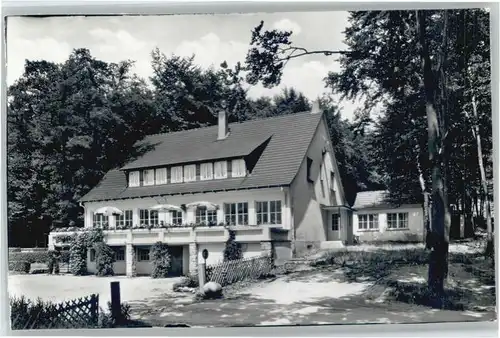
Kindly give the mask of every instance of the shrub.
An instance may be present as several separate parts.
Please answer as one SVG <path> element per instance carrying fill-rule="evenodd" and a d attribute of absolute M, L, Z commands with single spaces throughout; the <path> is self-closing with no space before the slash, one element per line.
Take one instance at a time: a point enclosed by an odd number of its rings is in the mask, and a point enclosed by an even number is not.
<path fill-rule="evenodd" d="M 13 330 L 26 329 L 33 329 L 48 328 L 52 326 L 52 320 L 50 312 L 51 303 L 47 302 L 43 302 L 40 298 L 35 303 L 23 296 L 19 298 L 13 297 L 10 299 L 11 315 L 11 326 Z"/>
<path fill-rule="evenodd" d="M 198 280 L 193 277 L 189 276 L 187 277 L 183 277 L 181 281 L 174 283 L 173 287 L 173 291 L 177 292 L 180 291 L 181 288 L 194 288 L 198 287 Z"/>
<path fill-rule="evenodd" d="M 11 261 L 26 261 L 30 263 L 47 263 L 49 256 L 48 252 L 45 248 L 44 251 L 39 250 L 31 252 L 10 252 L 8 257 L 10 262 Z"/>
<path fill-rule="evenodd" d="M 151 254 L 153 267 L 152 276 L 154 278 L 164 278 L 168 276 L 169 271 L 171 264 L 171 259 L 168 248 L 167 244 L 161 242 L 157 242 L 151 249 Z"/>
<path fill-rule="evenodd" d="M 96 256 L 96 275 L 101 276 L 110 276 L 114 275 L 113 263 L 115 262 L 115 254 L 113 250 L 108 245 L 103 242 L 99 242 L 92 245 L 96 253 L 95 258 Z"/>
<path fill-rule="evenodd" d="M 100 308 L 99 315 L 99 322 L 98 326 L 101 328 L 111 328 L 116 326 L 117 324 L 112 316 L 112 313 L 111 302 L 107 302 L 108 311 L 106 312 L 101 309 Z M 127 324 L 127 322 L 131 320 L 130 311 L 130 307 L 127 303 L 122 303 L 121 305 L 120 314 L 121 318 L 122 316 L 123 324 Z"/>
<path fill-rule="evenodd" d="M 242 254 L 241 245 L 235 241 L 235 231 L 233 230 L 229 230 L 229 237 L 227 241 L 226 240 L 225 248 L 223 253 L 224 257 L 224 261 L 228 261 L 237 260 L 242 258 Z"/>
<path fill-rule="evenodd" d="M 74 275 L 83 275 L 87 273 L 87 247 L 86 238 L 83 234 L 79 234 L 72 239 L 70 250 L 70 272 Z"/>
<path fill-rule="evenodd" d="M 9 271 L 19 272 L 24 273 L 29 273 L 30 271 L 30 269 L 31 263 L 26 261 L 13 261 L 9 262 Z"/>

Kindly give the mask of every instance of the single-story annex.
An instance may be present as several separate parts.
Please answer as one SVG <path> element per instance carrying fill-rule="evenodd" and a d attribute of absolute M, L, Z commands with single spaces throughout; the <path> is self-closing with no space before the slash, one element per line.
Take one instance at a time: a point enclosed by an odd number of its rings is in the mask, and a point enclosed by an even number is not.
<path fill-rule="evenodd" d="M 198 263 L 203 261 L 201 253 L 206 248 L 209 253 L 207 264 L 221 262 L 229 226 L 235 233 L 237 242 L 241 244 L 244 257 L 272 254 L 276 260 L 287 260 L 312 248 L 325 247 L 339 247 L 352 243 L 355 235 L 368 239 L 378 239 L 375 229 L 379 229 L 379 236 L 388 233 L 387 227 L 379 228 L 379 222 L 393 222 L 392 210 L 350 207 L 346 202 L 325 117 L 315 103 L 313 111 L 238 123 L 228 123 L 225 111 L 218 115 L 218 125 L 204 128 L 154 135 L 145 138 L 138 146 L 149 149 L 122 167 L 108 172 L 98 185 L 81 199 L 85 227 L 103 227 L 106 243 L 116 251 L 115 273 L 131 276 L 151 273 L 149 250 L 154 243 L 161 241 L 169 245 L 172 258 L 172 275 L 184 275 L 197 271 Z M 421 209 L 413 208 L 397 211 L 396 224 L 399 235 L 419 227 L 417 216 Z M 49 233 L 49 248 L 60 246 L 57 240 L 58 231 Z M 95 269 L 94 253 L 90 250 L 87 263 L 89 271 Z M 118 208 L 120 213 L 109 215 L 101 211 L 107 208 Z M 383 211 L 385 216 L 372 216 Z"/>

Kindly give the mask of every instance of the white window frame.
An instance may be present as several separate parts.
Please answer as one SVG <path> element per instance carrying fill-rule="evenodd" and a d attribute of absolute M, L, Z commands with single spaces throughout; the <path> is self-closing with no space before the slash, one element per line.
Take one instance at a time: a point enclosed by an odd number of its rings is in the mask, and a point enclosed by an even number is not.
<path fill-rule="evenodd" d="M 148 249 L 139 247 L 138 249 L 137 247 L 137 260 L 140 261 L 150 261 L 151 257 L 150 256 L 150 250 Z"/>
<path fill-rule="evenodd" d="M 139 226 L 143 224 L 147 226 L 151 225 L 159 225 L 159 213 L 157 210 L 143 209 L 139 209 Z M 141 217 L 143 212 L 147 213 L 147 217 L 145 218 Z M 153 218 L 152 215 L 156 215 Z"/>
<path fill-rule="evenodd" d="M 358 229 L 362 231 L 375 231 L 379 229 L 379 214 L 359 214 L 358 217 Z"/>
<path fill-rule="evenodd" d="M 171 183 L 182 183 L 183 181 L 183 167 L 181 166 L 176 166 L 171 168 Z"/>
<path fill-rule="evenodd" d="M 118 262 L 125 261 L 125 249 L 122 247 L 116 247 L 118 248 L 114 248 L 113 250 L 115 254 L 115 260 Z"/>
<path fill-rule="evenodd" d="M 171 223 L 175 225 L 181 225 L 183 222 L 183 212 L 179 210 L 172 210 L 168 213 L 170 214 Z M 177 221 L 180 219 L 180 222 Z"/>
<path fill-rule="evenodd" d="M 143 171 L 143 185 L 146 186 L 151 186 L 155 184 L 155 170 L 153 169 L 148 169 Z"/>
<path fill-rule="evenodd" d="M 130 171 L 129 174 L 129 187 L 139 187 L 140 185 L 140 172 L 138 171 Z"/>
<path fill-rule="evenodd" d="M 227 225 L 248 225 L 249 219 L 249 213 L 248 202 L 238 202 L 234 203 L 224 203 L 224 223 Z M 246 204 L 246 212 L 240 210 L 245 207 Z M 234 222 L 230 221 L 233 216 L 234 218 Z M 227 211 L 229 206 L 229 212 Z M 227 220 L 229 216 L 229 221 Z"/>
<path fill-rule="evenodd" d="M 256 217 L 256 221 L 257 225 L 282 225 L 283 221 L 283 204 L 281 200 L 275 200 L 271 201 L 256 201 L 255 207 Z M 274 211 L 272 211 L 272 206 L 274 206 Z M 274 219 L 274 222 L 271 220 Z"/>
<path fill-rule="evenodd" d="M 402 212 L 398 213 L 387 213 L 387 229 L 392 230 L 405 230 L 409 229 L 408 219 L 409 217 L 409 213 L 407 212 Z"/>
<path fill-rule="evenodd" d="M 228 177 L 227 168 L 227 161 L 218 161 L 214 163 L 214 178 L 217 179 L 221 179 L 226 178 Z"/>
<path fill-rule="evenodd" d="M 202 224 L 202 223 L 207 225 L 210 223 L 208 222 L 213 222 L 217 225 L 217 211 L 215 210 L 209 210 L 208 208 L 204 207 L 197 207 L 195 213 L 195 223 L 198 224 Z"/>
<path fill-rule="evenodd" d="M 235 159 L 233 160 L 232 161 L 231 172 L 231 176 L 234 177 L 242 177 L 246 176 L 246 165 L 244 159 Z"/>
<path fill-rule="evenodd" d="M 159 169 L 155 169 L 155 184 L 158 185 L 167 184 L 167 169 L 165 168 L 157 168 Z"/>
<path fill-rule="evenodd" d="M 105 216 L 104 214 L 98 213 L 94 213 L 93 216 L 93 227 L 104 227 L 104 226 L 106 223 L 108 227 L 109 225 L 109 216 Z"/>
<path fill-rule="evenodd" d="M 212 180 L 214 176 L 214 164 L 210 162 L 208 163 L 201 163 L 200 166 L 200 180 Z"/>
<path fill-rule="evenodd" d="M 196 181 L 196 165 L 194 164 L 190 165 L 185 165 L 183 169 L 184 171 L 184 182 L 191 182 Z"/>
<path fill-rule="evenodd" d="M 123 226 L 132 227 L 133 221 L 133 210 L 123 210 L 123 214 L 116 217 L 116 226 Z"/>
<path fill-rule="evenodd" d="M 332 214 L 331 230 L 336 232 L 339 231 L 340 231 L 340 223 L 341 215 L 339 214 Z"/>

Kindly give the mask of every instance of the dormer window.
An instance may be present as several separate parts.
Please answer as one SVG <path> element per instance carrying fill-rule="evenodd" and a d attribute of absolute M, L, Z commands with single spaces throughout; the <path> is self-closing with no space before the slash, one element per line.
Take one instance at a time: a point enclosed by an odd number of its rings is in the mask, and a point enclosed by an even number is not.
<path fill-rule="evenodd" d="M 155 184 L 158 185 L 166 184 L 167 182 L 167 169 L 165 168 L 155 169 Z"/>
<path fill-rule="evenodd" d="M 152 168 L 151 170 L 144 170 L 143 173 L 143 182 L 144 186 L 150 186 L 155 184 L 155 172 Z"/>
<path fill-rule="evenodd" d="M 242 159 L 237 159 L 232 161 L 232 177 L 244 177 L 246 174 L 246 168 L 245 161 Z"/>
<path fill-rule="evenodd" d="M 225 161 L 214 162 L 214 175 L 216 179 L 228 178 L 227 177 L 227 162 Z"/>
<path fill-rule="evenodd" d="M 196 165 L 188 165 L 184 166 L 184 182 L 189 182 L 196 181 Z"/>
<path fill-rule="evenodd" d="M 183 167 L 181 166 L 177 166 L 179 167 L 172 167 L 171 170 L 171 183 L 182 183 L 183 181 Z"/>
<path fill-rule="evenodd" d="M 200 166 L 200 179 L 203 180 L 209 180 L 213 179 L 213 163 L 202 163 Z"/>
<path fill-rule="evenodd" d="M 140 186 L 140 172 L 138 171 L 132 171 L 130 172 L 129 173 L 129 187 L 136 187 Z"/>

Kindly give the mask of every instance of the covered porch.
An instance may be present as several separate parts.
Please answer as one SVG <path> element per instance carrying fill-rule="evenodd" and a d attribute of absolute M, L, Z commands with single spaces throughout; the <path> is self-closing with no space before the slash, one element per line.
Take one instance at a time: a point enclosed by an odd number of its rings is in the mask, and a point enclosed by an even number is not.
<path fill-rule="evenodd" d="M 335 247 L 336 244 L 352 244 L 353 240 L 353 227 L 352 220 L 353 210 L 347 206 L 328 206 L 322 205 L 322 209 L 325 219 L 325 226 L 326 242 L 321 245 L 325 248 L 329 246 Z"/>

